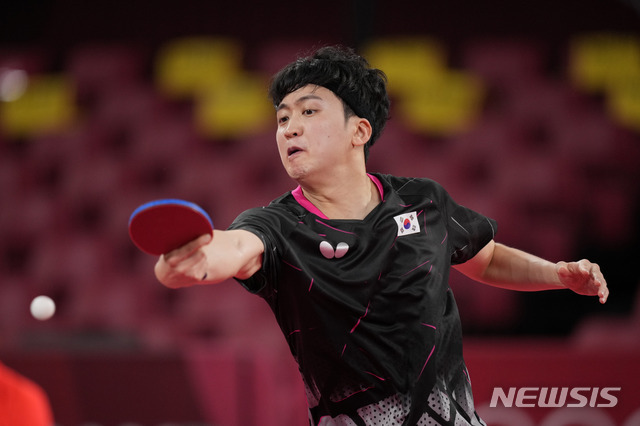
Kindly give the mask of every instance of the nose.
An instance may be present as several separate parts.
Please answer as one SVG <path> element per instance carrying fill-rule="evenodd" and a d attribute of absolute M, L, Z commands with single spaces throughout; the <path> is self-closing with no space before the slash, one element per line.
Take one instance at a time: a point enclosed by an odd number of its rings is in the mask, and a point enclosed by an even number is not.
<path fill-rule="evenodd" d="M 289 118 L 284 132 L 286 137 L 289 138 L 296 137 L 300 135 L 302 131 L 299 121 L 291 118 Z"/>

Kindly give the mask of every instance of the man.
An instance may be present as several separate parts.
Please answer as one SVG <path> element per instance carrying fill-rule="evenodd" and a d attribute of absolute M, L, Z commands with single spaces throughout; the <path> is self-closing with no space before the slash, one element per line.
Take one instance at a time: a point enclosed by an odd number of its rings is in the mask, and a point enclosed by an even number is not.
<path fill-rule="evenodd" d="M 307 392 L 311 425 L 483 425 L 474 408 L 469 375 L 463 362 L 460 318 L 447 278 L 452 265 L 471 278 L 495 286 L 526 291 L 567 288 L 584 295 L 597 295 L 603 304 L 609 295 L 606 283 L 597 265 L 587 261 L 555 264 L 495 242 L 496 222 L 455 203 L 441 186 L 428 179 L 413 179 L 366 172 L 366 161 L 370 147 L 382 132 L 389 110 L 385 76 L 349 49 L 328 47 L 288 65 L 275 76 L 270 89 L 277 116 L 277 143 L 283 167 L 300 186 L 264 207 L 244 211 L 226 231 L 214 231 L 213 236 L 204 236 L 158 259 L 155 270 L 157 278 L 169 288 L 221 282 L 233 276 L 250 291 L 260 295 L 270 305 L 300 369 Z"/>

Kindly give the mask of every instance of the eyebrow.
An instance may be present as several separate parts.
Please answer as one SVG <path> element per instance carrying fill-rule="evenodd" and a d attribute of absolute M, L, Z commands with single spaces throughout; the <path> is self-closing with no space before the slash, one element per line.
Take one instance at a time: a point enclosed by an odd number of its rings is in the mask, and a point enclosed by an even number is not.
<path fill-rule="evenodd" d="M 297 99 L 293 104 L 297 105 L 311 99 L 316 100 L 323 100 L 323 98 L 319 96 L 312 93 L 301 97 Z M 276 108 L 276 112 L 289 107 L 289 105 L 285 103 L 280 103 Z"/>

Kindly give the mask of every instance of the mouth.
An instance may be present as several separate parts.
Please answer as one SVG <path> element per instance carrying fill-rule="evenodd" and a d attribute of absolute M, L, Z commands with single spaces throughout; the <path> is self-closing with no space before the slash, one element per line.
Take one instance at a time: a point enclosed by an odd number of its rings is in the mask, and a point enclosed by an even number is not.
<path fill-rule="evenodd" d="M 294 146 L 287 148 L 287 156 L 290 157 L 300 152 L 302 152 L 302 149 L 298 147 Z"/>

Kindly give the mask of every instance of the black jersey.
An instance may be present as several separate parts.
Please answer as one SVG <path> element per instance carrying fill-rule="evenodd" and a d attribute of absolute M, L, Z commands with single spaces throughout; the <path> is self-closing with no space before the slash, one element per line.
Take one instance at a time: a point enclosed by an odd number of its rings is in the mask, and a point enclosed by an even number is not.
<path fill-rule="evenodd" d="M 462 358 L 462 339 L 459 315 L 448 281 L 450 266 L 470 259 L 494 237 L 496 225 L 493 220 L 455 203 L 444 189 L 434 181 L 375 174 L 371 177 L 382 187 L 383 201 L 362 220 L 330 220 L 303 207 L 289 191 L 266 207 L 251 209 L 239 215 L 229 229 L 244 229 L 254 233 L 264 242 L 263 266 L 254 276 L 241 282 L 248 290 L 263 297 L 270 306 L 297 362 L 306 387 L 311 425 L 483 425 L 474 410 L 469 374 Z"/>

